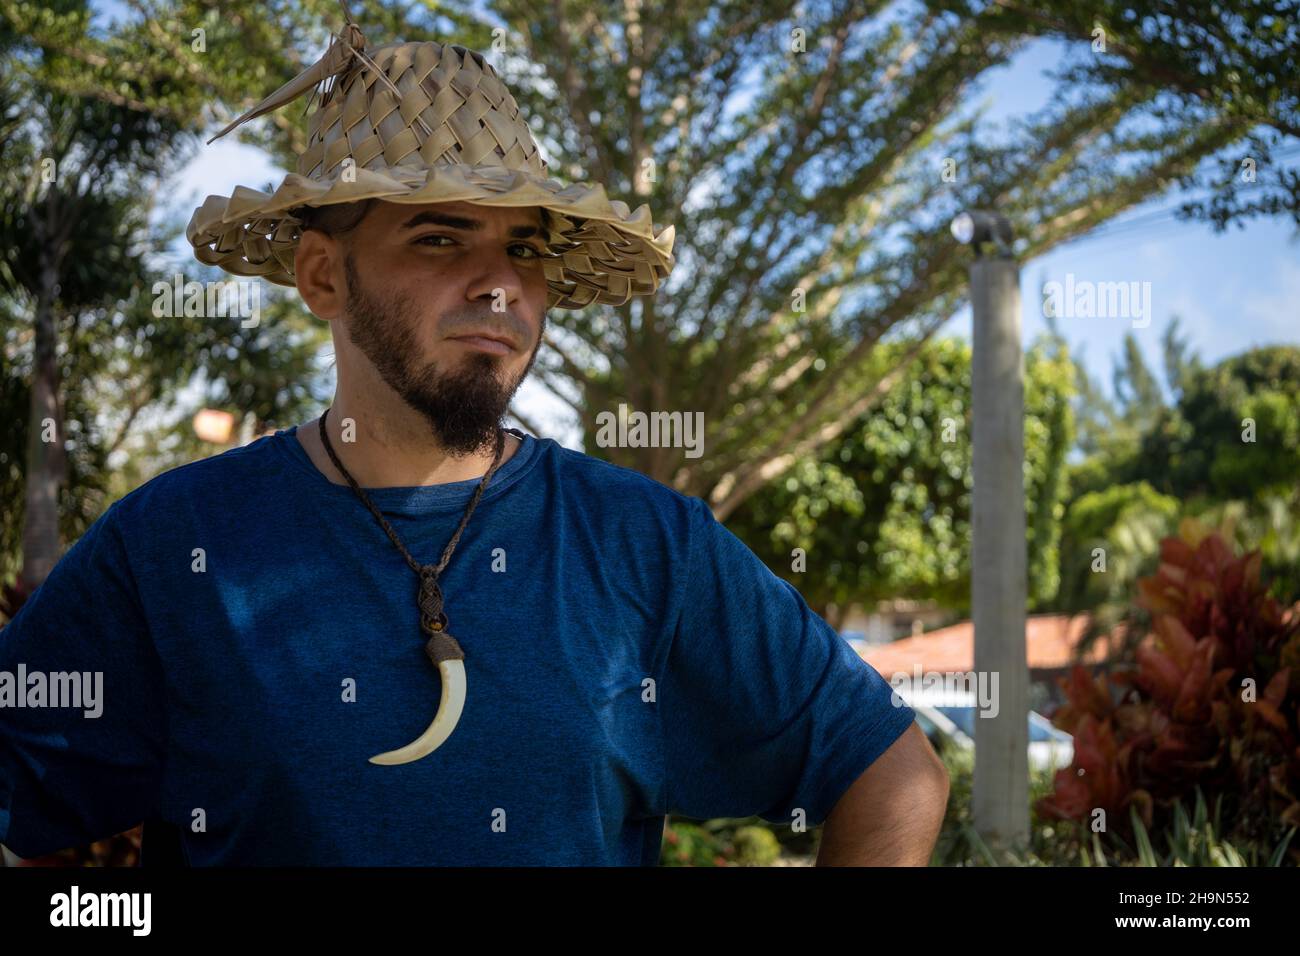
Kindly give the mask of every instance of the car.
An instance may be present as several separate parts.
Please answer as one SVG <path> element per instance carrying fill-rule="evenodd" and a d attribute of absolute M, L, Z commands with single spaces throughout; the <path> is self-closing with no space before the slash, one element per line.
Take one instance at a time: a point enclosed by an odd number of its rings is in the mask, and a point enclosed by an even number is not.
<path fill-rule="evenodd" d="M 938 752 L 949 746 L 974 749 L 975 723 L 978 713 L 974 701 L 949 701 L 938 703 L 918 701 L 907 701 L 916 714 L 917 721 Z M 1073 742 L 1071 736 L 1053 725 L 1048 719 L 1032 709 L 1028 714 L 1029 741 L 1027 754 L 1030 767 L 1036 770 L 1051 772 L 1069 766 L 1073 758 Z M 907 693 L 901 690 L 900 695 L 907 699 Z"/>

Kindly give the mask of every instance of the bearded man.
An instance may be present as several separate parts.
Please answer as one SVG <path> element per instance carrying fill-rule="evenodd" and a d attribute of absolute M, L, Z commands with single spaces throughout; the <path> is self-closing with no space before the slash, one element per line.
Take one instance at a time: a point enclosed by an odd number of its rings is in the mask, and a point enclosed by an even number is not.
<path fill-rule="evenodd" d="M 926 864 L 946 806 L 947 777 L 907 706 L 822 618 L 713 517 L 706 504 L 633 472 L 501 424 L 542 343 L 547 309 L 616 306 L 654 293 L 673 266 L 672 231 L 593 187 L 553 181 L 508 89 L 481 55 L 455 45 L 398 42 L 371 50 L 350 22 L 321 60 L 223 131 L 320 87 L 307 150 L 278 190 L 208 197 L 186 231 L 200 262 L 296 288 L 307 308 L 330 326 L 338 369 L 334 399 L 319 418 L 158 476 L 115 503 L 74 546 L 0 636 L 0 670 L 103 672 L 102 714 L 55 708 L 0 708 L 0 840 L 24 857 L 102 838 L 148 820 L 173 832 L 179 861 L 191 865 L 655 865 L 667 816 L 744 817 L 823 828 L 819 864 Z"/>

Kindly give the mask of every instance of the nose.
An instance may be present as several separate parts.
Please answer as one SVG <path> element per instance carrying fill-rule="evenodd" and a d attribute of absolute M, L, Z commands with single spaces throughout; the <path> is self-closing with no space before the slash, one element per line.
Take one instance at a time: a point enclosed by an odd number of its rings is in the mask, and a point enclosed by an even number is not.
<path fill-rule="evenodd" d="M 484 248 L 475 253 L 476 273 L 466 289 L 466 296 L 469 301 L 477 303 L 486 302 L 497 312 L 512 312 L 523 296 L 523 283 L 515 262 L 506 248 Z"/>

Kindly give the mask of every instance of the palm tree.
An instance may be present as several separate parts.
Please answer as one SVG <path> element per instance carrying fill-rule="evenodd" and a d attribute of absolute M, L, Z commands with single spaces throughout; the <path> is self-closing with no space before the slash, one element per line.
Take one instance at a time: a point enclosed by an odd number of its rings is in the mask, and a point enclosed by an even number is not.
<path fill-rule="evenodd" d="M 67 477 L 64 406 L 61 395 L 59 343 L 90 309 L 125 299 L 144 282 L 144 267 L 138 239 L 145 222 L 136 187 L 141 179 L 158 174 L 171 151 L 166 146 L 180 131 L 173 121 L 136 107 L 67 88 L 63 55 L 0 34 L 0 76 L 0 129 L 4 163 L 0 163 L 0 289 L 9 322 L 28 324 L 18 335 L 31 335 L 33 354 L 26 425 L 24 516 L 19 590 L 29 593 L 44 580 L 60 555 L 59 492 Z"/>

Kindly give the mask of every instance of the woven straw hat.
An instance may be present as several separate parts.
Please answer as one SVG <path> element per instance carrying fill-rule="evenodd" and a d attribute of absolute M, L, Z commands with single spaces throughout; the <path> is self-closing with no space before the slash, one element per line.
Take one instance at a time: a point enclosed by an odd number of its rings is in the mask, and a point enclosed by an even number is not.
<path fill-rule="evenodd" d="M 547 308 L 577 309 L 594 303 L 621 305 L 634 295 L 652 295 L 674 265 L 672 225 L 656 232 L 648 205 L 631 212 L 624 202 L 608 199 L 602 184 L 564 184 L 550 178 L 532 134 L 508 88 L 482 56 L 461 46 L 431 42 L 392 43 L 367 52 L 361 31 L 349 19 L 322 59 L 222 130 L 213 139 L 310 91 L 321 97 L 309 120 L 309 142 L 296 167 L 271 194 L 239 185 L 230 197 L 210 196 L 194 213 L 185 232 L 198 260 L 240 276 L 260 276 L 280 285 L 294 286 L 294 253 L 302 222 L 290 211 L 299 206 L 321 206 L 375 198 L 398 203 L 466 202 L 491 206 L 542 207 L 551 212 L 550 238 L 543 264 L 548 286 Z"/>

